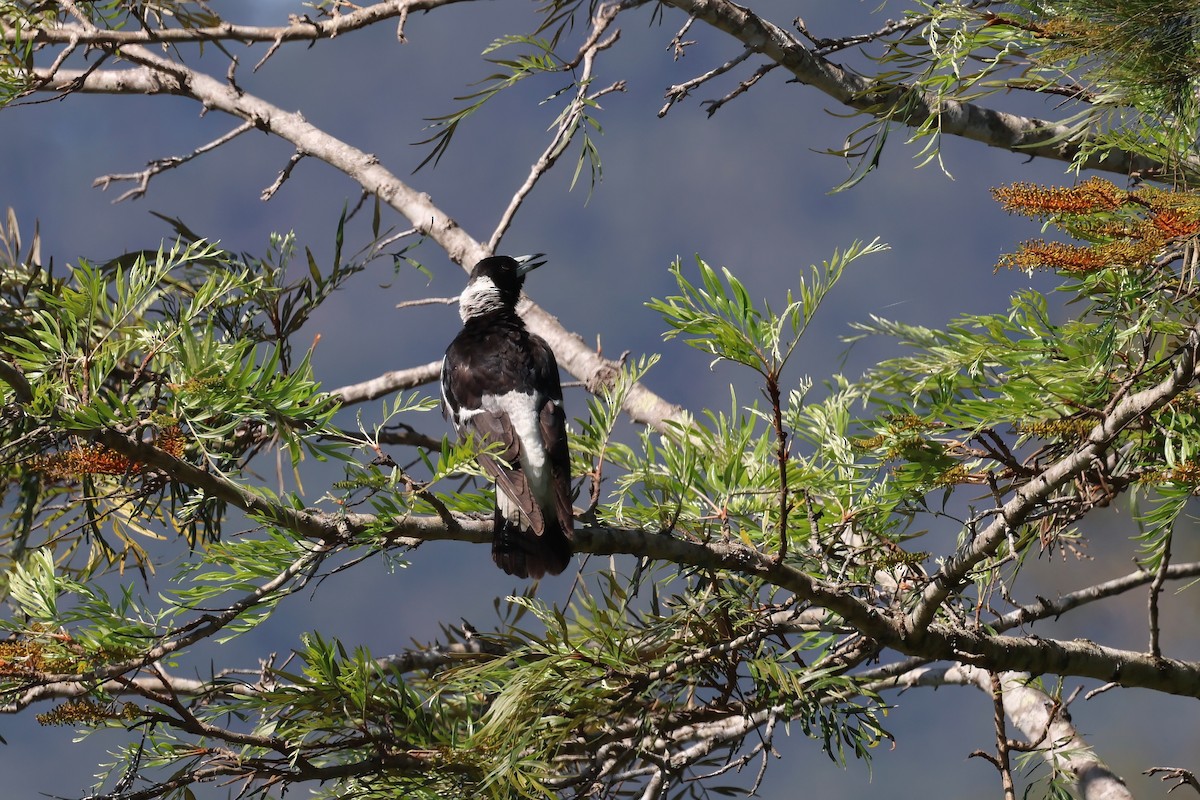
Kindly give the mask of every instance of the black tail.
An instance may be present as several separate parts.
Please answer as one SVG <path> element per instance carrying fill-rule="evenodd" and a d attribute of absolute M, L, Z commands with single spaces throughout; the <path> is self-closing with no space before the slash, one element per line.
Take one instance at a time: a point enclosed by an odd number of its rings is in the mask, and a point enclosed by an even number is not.
<path fill-rule="evenodd" d="M 568 538 L 557 521 L 548 518 L 545 534 L 539 535 L 530 530 L 525 530 L 504 518 L 497 509 L 495 516 L 495 531 L 493 536 L 492 557 L 497 566 L 508 574 L 523 578 L 540 578 L 548 573 L 554 575 L 560 574 L 569 565 L 572 555 L 572 548 Z"/>

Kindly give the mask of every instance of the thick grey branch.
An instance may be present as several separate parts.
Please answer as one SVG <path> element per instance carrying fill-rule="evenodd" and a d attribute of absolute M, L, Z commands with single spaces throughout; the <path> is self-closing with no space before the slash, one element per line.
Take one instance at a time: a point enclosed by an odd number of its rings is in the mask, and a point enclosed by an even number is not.
<path fill-rule="evenodd" d="M 370 26 L 388 18 L 403 18 L 413 11 L 425 11 L 464 0 L 387 0 L 370 4 L 346 13 L 319 20 L 307 18 L 279 26 L 263 26 L 241 25 L 225 22 L 212 26 L 169 28 L 132 28 L 124 30 L 103 29 L 72 24 L 62 24 L 20 32 L 20 40 L 42 44 L 122 45 L 219 41 L 253 42 L 283 42 L 327 39 Z M 0 40 L 11 43 L 19 37 L 17 31 L 0 26 Z"/>
<path fill-rule="evenodd" d="M 1048 121 L 998 111 L 968 102 L 936 97 L 929 93 L 904 89 L 881 89 L 871 79 L 843 68 L 806 47 L 790 33 L 761 17 L 748 8 L 727 0 L 663 0 L 664 4 L 673 6 L 732 36 L 754 51 L 763 55 L 787 69 L 798 82 L 814 87 L 843 105 L 875 116 L 903 101 L 904 110 L 895 117 L 898 122 L 916 128 L 937 116 L 937 128 L 941 134 L 958 136 L 1027 155 L 1072 162 L 1080 147 L 1068 127 Z M 1083 168 L 1126 174 L 1159 172 L 1163 165 L 1146 157 L 1115 149 L 1102 156 L 1092 156 L 1082 164 Z"/>
<path fill-rule="evenodd" d="M 258 128 L 281 137 L 303 151 L 330 164 L 409 219 L 417 232 L 434 240 L 452 260 L 468 269 L 487 254 L 485 247 L 465 232 L 455 221 L 433 204 L 429 196 L 412 188 L 380 164 L 377 158 L 356 148 L 312 125 L 299 113 L 287 111 L 223 82 L 136 46 L 122 48 L 122 55 L 143 65 L 134 69 L 83 71 L 35 71 L 45 90 L 129 94 L 172 94 L 192 97 L 205 106 L 254 123 Z M 620 368 L 616 362 L 603 358 L 544 310 L 531 303 L 524 314 L 530 329 L 550 342 L 562 367 L 593 392 L 612 384 Z M 638 384 L 629 391 L 624 409 L 634 421 L 663 429 L 668 420 L 683 418 L 683 410 Z"/>
<path fill-rule="evenodd" d="M 1132 800 L 1133 796 L 1122 779 L 1103 763 L 1078 732 L 1056 702 L 1044 692 L 1032 685 L 1030 674 L 1017 672 L 1007 672 L 1001 675 L 1005 714 L 1030 743 L 1041 742 L 1037 749 L 1052 768 L 1073 776 L 1078 794 L 1083 800 Z M 919 669 L 873 686 L 876 691 L 919 686 L 936 687 L 951 684 L 974 686 L 990 695 L 992 688 L 988 671 L 963 664 L 948 667 Z"/>
<path fill-rule="evenodd" d="M 1002 636 L 938 623 L 915 632 L 903 618 L 881 611 L 833 584 L 829 584 L 757 550 L 733 541 L 691 541 L 661 532 L 592 526 L 576 530 L 572 541 L 576 552 L 602 555 L 628 554 L 690 566 L 730 570 L 755 577 L 794 593 L 799 600 L 833 612 L 865 636 L 902 653 L 934 660 L 969 661 L 996 671 L 1022 671 L 1087 677 L 1200 698 L 1200 664 L 1110 648 L 1085 640 L 1063 641 Z M 437 516 L 410 515 L 391 523 L 369 514 L 300 511 L 266 501 L 221 476 L 212 474 L 148 445 L 111 432 L 101 432 L 99 441 L 139 463 L 151 465 L 271 522 L 320 540 L 326 546 L 369 531 L 402 546 L 416 546 L 431 539 L 482 543 L 491 541 L 492 521 L 454 516 L 449 523 Z"/>

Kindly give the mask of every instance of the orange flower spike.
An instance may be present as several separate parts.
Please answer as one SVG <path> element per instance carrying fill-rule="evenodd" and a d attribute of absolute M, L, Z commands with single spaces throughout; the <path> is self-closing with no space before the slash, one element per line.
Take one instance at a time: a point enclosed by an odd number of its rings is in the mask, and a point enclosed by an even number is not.
<path fill-rule="evenodd" d="M 1129 202 L 1129 194 L 1110 182 L 1099 178 L 1092 178 L 1074 187 L 1046 187 L 1028 183 L 1016 183 L 992 189 L 993 196 L 1006 211 L 1034 217 L 1052 215 L 1081 215 L 1115 210 Z"/>
<path fill-rule="evenodd" d="M 1154 213 L 1149 220 L 1152 226 L 1168 238 L 1186 237 L 1200 231 L 1200 219 L 1175 209 L 1164 209 Z"/>

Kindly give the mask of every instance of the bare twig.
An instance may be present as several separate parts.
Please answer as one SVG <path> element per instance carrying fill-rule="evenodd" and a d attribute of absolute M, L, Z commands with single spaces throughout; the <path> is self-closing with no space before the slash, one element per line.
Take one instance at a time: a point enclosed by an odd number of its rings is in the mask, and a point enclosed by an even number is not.
<path fill-rule="evenodd" d="M 273 38 L 271 45 L 267 49 L 262 57 L 257 61 L 252 69 L 253 72 L 258 72 L 261 67 L 280 49 L 284 40 L 283 34 L 279 34 Z"/>
<path fill-rule="evenodd" d="M 793 24 L 799 33 L 814 45 L 815 52 L 825 55 L 852 47 L 870 43 L 898 33 L 904 33 L 932 21 L 932 15 L 917 15 L 897 21 L 889 20 L 880 28 L 873 32 L 834 39 L 812 36 L 802 18 L 798 17 L 793 20 Z"/>
<path fill-rule="evenodd" d="M 1120 686 L 1118 683 L 1112 682 L 1108 682 L 1087 692 L 1084 697 L 1085 700 L 1090 700 L 1097 696 Z"/>
<path fill-rule="evenodd" d="M 701 75 L 679 84 L 669 87 L 665 94 L 667 102 L 657 113 L 658 118 L 663 118 L 675 103 L 687 97 L 691 90 L 714 78 L 727 72 L 743 62 L 753 54 L 753 50 L 746 48 L 737 56 Z"/>
<path fill-rule="evenodd" d="M 1061 596 L 1054 601 L 1039 597 L 1035 603 L 1027 604 L 1001 616 L 989 626 L 993 631 L 1002 632 L 1037 620 L 1060 616 L 1077 607 L 1121 594 L 1155 580 L 1158 574 L 1140 570 L 1121 577 L 1102 582 Z M 1163 579 L 1175 580 L 1200 576 L 1200 561 L 1169 566 L 1163 573 Z"/>
<path fill-rule="evenodd" d="M 105 175 L 94 180 L 93 185 L 105 192 L 113 182 L 136 182 L 137 186 L 124 192 L 111 202 L 116 204 L 128 199 L 136 199 L 142 197 L 146 192 L 150 181 L 154 176 L 182 165 L 231 141 L 254 127 L 252 123 L 246 122 L 234 128 L 225 134 L 185 155 L 159 158 L 148 163 L 146 169 L 133 173 L 122 173 Z"/>
<path fill-rule="evenodd" d="M 684 37 L 692 25 L 695 21 L 695 15 L 689 15 L 687 19 L 668 45 L 667 49 L 673 52 L 673 59 L 677 61 L 686 54 L 686 47 L 695 43 L 692 41 L 685 40 Z"/>
<path fill-rule="evenodd" d="M 284 167 L 279 173 L 275 181 L 261 192 L 260 199 L 264 201 L 269 201 L 282 186 L 291 175 L 294 168 L 306 155 L 303 151 L 297 150 L 290 156 L 288 161 Z"/>
<path fill-rule="evenodd" d="M 1158 775 L 1163 782 L 1172 780 L 1179 781 L 1168 790 L 1168 794 L 1183 786 L 1190 786 L 1200 794 L 1200 782 L 1193 771 L 1182 768 L 1172 767 L 1154 767 L 1144 771 L 1143 774 L 1152 777 Z"/>
<path fill-rule="evenodd" d="M 593 21 L 593 28 L 576 61 L 582 67 L 580 75 L 576 80 L 577 92 L 568 108 L 562 112 L 556 132 L 543 152 L 531 167 L 527 178 L 512 197 L 485 247 L 488 253 L 495 253 L 503 236 L 510 227 L 517 212 L 540 178 L 552 168 L 578 130 L 583 116 L 590 103 L 607 93 L 624 90 L 624 82 L 618 82 L 590 96 L 587 91 L 592 80 L 596 55 L 614 44 L 620 35 L 618 30 L 606 38 L 601 38 L 620 12 L 620 6 L 614 3 L 600 7 Z"/>
<path fill-rule="evenodd" d="M 334 389 L 330 392 L 339 399 L 344 406 L 367 401 L 395 392 L 407 390 L 435 382 L 439 379 L 441 364 L 440 360 L 412 368 L 388 372 L 367 381 Z"/>
<path fill-rule="evenodd" d="M 54 60 L 45 72 L 50 76 L 55 75 L 62 66 L 75 52 L 79 43 L 79 35 L 73 32 L 70 36 L 66 45 L 56 56 Z M 45 83 L 48 78 L 37 80 L 37 85 L 41 85 Z"/>
<path fill-rule="evenodd" d="M 995 730 L 997 752 L 995 760 L 995 764 L 1000 774 L 1005 800 L 1015 800 L 1016 795 L 1014 782 L 1012 777 L 1009 742 L 1005 722 L 1004 691 L 1000 678 L 994 673 L 988 673 L 994 709 L 993 719 Z"/>
<path fill-rule="evenodd" d="M 743 80 L 732 90 L 720 99 L 704 101 L 701 106 L 705 108 L 708 117 L 712 117 L 722 106 L 749 90 L 763 77 L 780 65 L 773 62 L 759 66 L 750 77 Z"/>
<path fill-rule="evenodd" d="M 459 302 L 459 295 L 449 297 L 433 297 L 404 301 L 396 304 L 395 308 L 400 309 L 430 305 L 451 305 Z"/>
<path fill-rule="evenodd" d="M 1159 613 L 1159 600 L 1167 575 L 1170 564 L 1172 535 L 1171 531 L 1167 531 L 1164 537 L 1163 546 L 1158 565 L 1149 589 L 1148 605 L 1149 653 L 1156 658 L 1161 656 Z"/>

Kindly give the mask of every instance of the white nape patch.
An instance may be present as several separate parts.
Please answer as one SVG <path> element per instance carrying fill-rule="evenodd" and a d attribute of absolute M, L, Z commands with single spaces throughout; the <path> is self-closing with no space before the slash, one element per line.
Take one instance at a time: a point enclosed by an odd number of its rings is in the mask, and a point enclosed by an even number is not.
<path fill-rule="evenodd" d="M 511 391 L 502 395 L 484 394 L 480 410 L 461 409 L 464 421 L 481 412 L 501 412 L 507 415 L 520 443 L 520 466 L 525 475 L 534 498 L 543 509 L 554 508 L 554 500 L 551 490 L 551 472 L 547 463 L 544 443 L 541 437 L 539 417 L 540 405 L 537 397 L 531 393 Z M 516 510 L 502 492 L 497 492 L 498 503 L 505 516 L 511 518 Z"/>
<path fill-rule="evenodd" d="M 473 317 L 499 310 L 504 306 L 500 293 L 492 279 L 484 275 L 471 280 L 460 295 L 459 300 L 459 309 L 460 317 L 464 322 Z"/>

